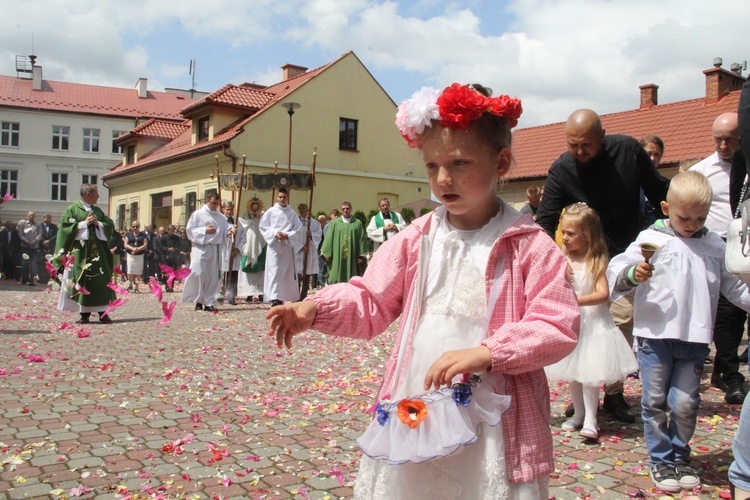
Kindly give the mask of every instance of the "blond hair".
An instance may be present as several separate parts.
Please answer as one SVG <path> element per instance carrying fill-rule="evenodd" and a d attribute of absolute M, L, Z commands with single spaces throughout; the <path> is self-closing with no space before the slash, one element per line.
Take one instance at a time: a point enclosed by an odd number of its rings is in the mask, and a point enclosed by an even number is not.
<path fill-rule="evenodd" d="M 709 208 L 713 199 L 713 192 L 710 184 L 707 178 L 701 173 L 696 171 L 689 170 L 684 172 L 679 173 L 671 180 L 667 195 L 667 203 L 677 202 L 692 206 L 697 206 L 703 208 Z"/>
<path fill-rule="evenodd" d="M 609 259 L 609 255 L 608 248 L 602 225 L 598 214 L 595 210 L 584 203 L 576 203 L 566 207 L 563 215 L 561 219 L 572 219 L 577 221 L 583 235 L 586 244 L 584 255 L 584 259 L 587 269 L 592 273 L 595 284 L 605 274 Z M 567 255 L 567 249 L 563 246 L 563 251 Z"/>

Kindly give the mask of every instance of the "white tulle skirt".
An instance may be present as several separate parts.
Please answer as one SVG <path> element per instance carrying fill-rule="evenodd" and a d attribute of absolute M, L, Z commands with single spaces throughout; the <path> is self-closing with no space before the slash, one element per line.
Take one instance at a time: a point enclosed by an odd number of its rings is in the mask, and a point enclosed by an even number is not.
<path fill-rule="evenodd" d="M 605 303 L 598 305 L 581 307 L 581 323 L 578 343 L 574 350 L 566 357 L 558 362 L 545 368 L 546 376 L 552 380 L 576 381 L 588 385 L 602 385 L 624 380 L 629 374 L 637 371 L 638 365 L 632 349 L 621 332 L 614 323 Z"/>

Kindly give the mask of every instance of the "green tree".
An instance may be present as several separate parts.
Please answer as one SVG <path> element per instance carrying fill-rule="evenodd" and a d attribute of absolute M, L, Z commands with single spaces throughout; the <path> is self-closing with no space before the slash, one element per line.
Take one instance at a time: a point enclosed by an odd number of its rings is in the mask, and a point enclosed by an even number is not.
<path fill-rule="evenodd" d="M 401 215 L 404 219 L 407 224 L 410 224 L 416 217 L 414 210 L 410 207 L 405 207 L 400 211 Z"/>
<path fill-rule="evenodd" d="M 423 207 L 422 207 L 420 211 L 420 217 L 432 211 L 433 211 L 433 209 L 427 206 Z"/>

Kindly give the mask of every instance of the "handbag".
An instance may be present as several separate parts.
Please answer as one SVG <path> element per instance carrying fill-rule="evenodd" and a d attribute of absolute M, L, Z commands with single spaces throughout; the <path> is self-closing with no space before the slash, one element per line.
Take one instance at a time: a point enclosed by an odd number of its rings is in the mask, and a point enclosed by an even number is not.
<path fill-rule="evenodd" d="M 743 282 L 750 284 L 750 199 L 741 203 L 738 209 L 739 217 L 731 221 L 728 226 L 725 257 L 725 264 L 727 271 L 735 275 Z"/>

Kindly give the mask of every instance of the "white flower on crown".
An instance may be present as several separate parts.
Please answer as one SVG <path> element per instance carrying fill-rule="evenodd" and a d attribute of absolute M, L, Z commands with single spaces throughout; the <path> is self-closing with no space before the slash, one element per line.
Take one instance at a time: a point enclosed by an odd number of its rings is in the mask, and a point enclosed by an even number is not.
<path fill-rule="evenodd" d="M 432 120 L 441 120 L 437 99 L 441 92 L 436 89 L 429 87 L 423 87 L 419 91 L 415 92 L 410 99 L 403 100 L 398 109 L 395 122 L 402 135 L 410 144 L 416 139 L 419 134 L 422 134 L 427 126 L 432 127 Z"/>

